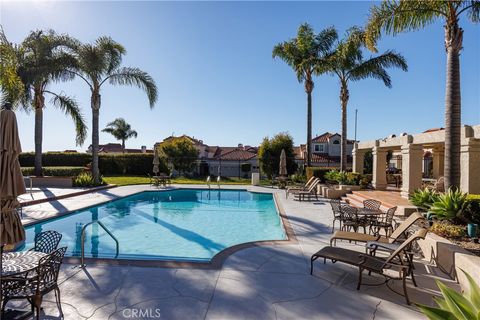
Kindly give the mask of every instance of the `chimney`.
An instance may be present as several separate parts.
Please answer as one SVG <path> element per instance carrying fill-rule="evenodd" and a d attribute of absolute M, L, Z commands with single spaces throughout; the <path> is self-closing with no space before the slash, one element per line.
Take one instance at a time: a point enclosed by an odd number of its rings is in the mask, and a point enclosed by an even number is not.
<path fill-rule="evenodd" d="M 141 146 L 141 151 L 142 153 L 146 153 L 147 149 L 147 147 L 145 146 Z"/>
<path fill-rule="evenodd" d="M 243 145 L 244 144 L 240 143 L 238 144 L 238 148 L 243 149 Z"/>

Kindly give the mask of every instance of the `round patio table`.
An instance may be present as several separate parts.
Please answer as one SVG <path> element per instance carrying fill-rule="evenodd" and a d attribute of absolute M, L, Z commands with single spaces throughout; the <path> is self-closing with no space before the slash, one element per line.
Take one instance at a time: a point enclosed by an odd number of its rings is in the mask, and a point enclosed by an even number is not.
<path fill-rule="evenodd" d="M 370 216 L 376 216 L 381 215 L 384 213 L 380 210 L 377 210 L 365 208 L 361 208 L 359 209 L 358 209 L 357 213 L 361 215 Z"/>
<path fill-rule="evenodd" d="M 2 257 L 2 265 L 1 276 L 10 276 L 15 274 L 24 273 L 32 270 L 36 268 L 41 258 L 42 258 L 48 255 L 45 253 L 33 251 L 24 251 L 20 252 L 12 252 L 4 253 Z"/>

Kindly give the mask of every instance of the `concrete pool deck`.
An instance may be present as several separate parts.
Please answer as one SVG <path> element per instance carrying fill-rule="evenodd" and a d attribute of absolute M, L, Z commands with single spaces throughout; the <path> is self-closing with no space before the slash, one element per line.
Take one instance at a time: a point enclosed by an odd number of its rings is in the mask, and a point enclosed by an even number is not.
<path fill-rule="evenodd" d="M 249 190 L 264 192 L 279 192 L 281 196 L 277 197 L 285 211 L 296 237 L 296 243 L 261 244 L 243 249 L 228 256 L 219 269 L 190 268 L 167 268 L 89 264 L 84 270 L 72 264 L 64 264 L 59 278 L 65 319 L 132 319 L 132 312 L 147 312 L 150 317 L 145 316 L 140 319 L 155 319 L 159 312 L 161 319 L 425 319 L 415 306 L 407 306 L 403 297 L 391 291 L 385 286 L 363 286 L 358 292 L 356 288 L 358 269 L 341 263 L 315 262 L 313 277 L 309 273 L 310 256 L 322 247 L 328 245 L 331 232 L 332 213 L 327 199 L 309 202 L 300 202 L 285 199 L 283 191 L 268 188 L 247 186 Z M 99 191 L 94 193 L 24 208 L 24 223 L 30 223 L 69 211 L 75 210 L 152 188 L 148 186 L 128 186 Z M 420 259 L 416 264 L 417 289 L 408 281 L 408 289 L 411 300 L 417 303 L 432 304 L 432 296 L 440 294 L 434 280 L 439 279 L 458 290 L 458 285 L 435 267 Z M 59 319 L 53 294 L 47 296 L 43 304 L 45 319 Z M 365 283 L 380 283 L 383 278 L 377 276 L 365 277 Z M 341 246 L 363 250 L 362 246 L 342 242 Z M 245 189 L 246 186 L 221 186 L 230 189 Z M 401 293 L 401 284 L 394 282 L 392 287 Z M 181 186 L 199 188 L 203 186 Z"/>

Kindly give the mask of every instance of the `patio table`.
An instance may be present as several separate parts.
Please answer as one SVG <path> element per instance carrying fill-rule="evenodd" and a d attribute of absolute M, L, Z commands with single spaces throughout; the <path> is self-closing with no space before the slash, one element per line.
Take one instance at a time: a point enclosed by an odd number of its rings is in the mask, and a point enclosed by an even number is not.
<path fill-rule="evenodd" d="M 381 210 L 377 210 L 365 208 L 359 208 L 357 212 L 359 215 L 370 216 L 376 216 L 384 214 Z"/>
<path fill-rule="evenodd" d="M 4 253 L 2 257 L 2 266 L 1 275 L 4 277 L 22 273 L 28 272 L 36 268 L 41 258 L 42 258 L 48 255 L 45 253 L 33 251 L 24 251 L 22 252 L 12 252 Z"/>

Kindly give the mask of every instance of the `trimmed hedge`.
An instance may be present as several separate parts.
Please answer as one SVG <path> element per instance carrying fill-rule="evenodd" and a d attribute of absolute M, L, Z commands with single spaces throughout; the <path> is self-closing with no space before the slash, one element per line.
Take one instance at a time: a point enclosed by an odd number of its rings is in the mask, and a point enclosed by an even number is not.
<path fill-rule="evenodd" d="M 148 174 L 153 174 L 153 154 L 99 154 L 99 168 L 102 175 L 122 175 L 126 174 L 133 175 L 140 175 L 144 176 Z M 74 176 L 78 175 L 92 160 L 91 154 L 85 153 L 52 153 L 43 153 L 42 162 L 44 168 L 59 167 L 80 167 L 83 169 Z M 21 167 L 34 167 L 34 153 L 22 153 L 19 158 Z M 166 161 L 160 158 L 159 172 L 169 173 Z M 44 171 L 44 175 L 53 175 L 48 173 Z"/>
<path fill-rule="evenodd" d="M 319 178 L 321 183 L 325 182 L 325 177 L 324 177 L 326 173 L 332 170 L 332 168 L 311 167 L 310 167 L 308 167 L 306 168 L 306 172 L 307 180 L 308 180 L 313 176 Z"/>
<path fill-rule="evenodd" d="M 58 176 L 73 177 L 78 175 L 83 172 L 85 168 L 83 167 L 43 167 L 42 169 L 44 177 L 45 176 Z M 34 175 L 34 167 L 23 167 L 21 168 L 23 176 L 30 176 Z"/>

